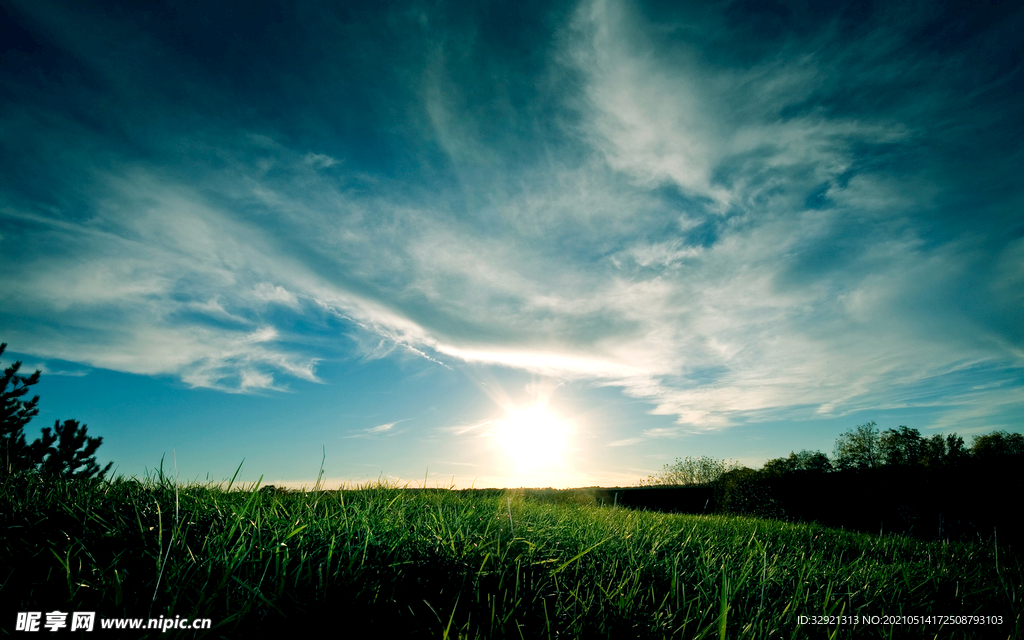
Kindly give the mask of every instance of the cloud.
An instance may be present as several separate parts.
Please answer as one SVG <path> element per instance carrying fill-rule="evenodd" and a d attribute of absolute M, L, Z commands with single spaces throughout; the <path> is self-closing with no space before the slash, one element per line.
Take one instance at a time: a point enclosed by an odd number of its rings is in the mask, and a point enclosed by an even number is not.
<path fill-rule="evenodd" d="M 247 231 L 188 190 L 138 172 L 133 176 L 110 179 L 111 194 L 95 208 L 95 218 L 78 223 L 32 215 L 19 216 L 34 226 L 34 242 L 48 249 L 10 267 L 17 275 L 7 289 L 7 300 L 46 319 L 36 335 L 23 335 L 25 345 L 41 355 L 142 374 L 177 374 L 189 385 L 240 391 L 283 388 L 275 383 L 272 371 L 315 382 L 315 358 L 303 358 L 271 345 L 283 338 L 275 328 L 259 320 L 259 309 L 254 303 L 272 300 L 294 308 L 298 300 L 281 287 L 271 288 L 265 283 L 267 250 Z M 248 294 L 237 286 L 244 280 L 255 281 Z M 27 332 L 26 319 L 14 331 Z"/>
<path fill-rule="evenodd" d="M 320 169 L 325 169 L 338 164 L 339 161 L 325 154 L 309 152 L 303 156 L 303 160 L 305 163 Z"/>
<path fill-rule="evenodd" d="M 387 435 L 394 435 L 398 432 L 393 432 L 393 428 L 398 424 L 410 420 L 408 419 L 393 421 L 395 422 L 386 423 L 362 430 L 354 434 L 343 436 L 343 438 L 366 438 L 384 434 Z"/>
<path fill-rule="evenodd" d="M 396 422 L 392 422 L 376 426 L 367 430 L 367 434 L 376 434 L 384 432 L 389 431 L 393 428 Z"/>
<path fill-rule="evenodd" d="M 25 363 L 21 368 L 22 373 L 40 371 L 42 375 L 52 376 L 77 377 L 83 377 L 89 374 L 89 371 L 84 369 L 66 370 L 60 369 L 56 370 L 51 368 L 45 363 Z"/>
<path fill-rule="evenodd" d="M 610 442 L 606 446 L 613 447 L 629 446 L 631 445 L 643 442 L 645 440 L 642 438 L 628 438 Z"/>
<path fill-rule="evenodd" d="M 254 297 L 259 300 L 281 304 L 290 307 L 295 308 L 299 307 L 298 299 L 295 294 L 278 285 L 274 285 L 265 281 L 256 285 L 254 289 Z"/>
<path fill-rule="evenodd" d="M 945 82 L 967 87 L 974 70 L 989 69 L 984 53 L 967 53 L 962 71 L 908 36 L 925 18 L 906 8 L 906 24 L 883 14 L 855 21 L 793 10 L 786 28 L 757 30 L 740 15 L 682 5 L 654 16 L 624 3 L 597 0 L 547 22 L 558 26 L 508 36 L 539 53 L 517 63 L 495 42 L 452 19 L 443 32 L 392 15 L 397 62 L 387 70 L 359 66 L 377 58 L 334 49 L 303 66 L 287 59 L 257 82 L 296 88 L 230 122 L 209 105 L 251 104 L 247 90 L 197 63 L 175 43 L 127 29 L 141 59 L 165 60 L 172 88 L 132 89 L 140 71 L 131 65 L 108 68 L 108 55 L 40 17 L 40 24 L 74 41 L 68 51 L 106 78 L 129 116 L 159 112 L 136 128 L 89 124 L 63 100 L 36 104 L 28 89 L 10 115 L 31 126 L 7 128 L 0 137 L 24 155 L 0 193 L 4 248 L 1 319 L 22 348 L 39 355 L 143 374 L 175 375 L 188 385 L 244 393 L 287 389 L 289 380 L 318 382 L 317 362 L 355 350 L 365 358 L 416 357 L 444 366 L 487 365 L 616 387 L 680 424 L 636 437 L 659 438 L 757 420 L 844 415 L 863 409 L 928 405 L 930 384 L 981 386 L 1024 365 L 1022 242 L 1012 222 L 1020 188 L 1006 186 L 1006 150 L 951 152 L 961 138 L 990 140 L 981 124 L 962 137 L 942 122 L 1012 122 L 1003 104 L 951 100 Z M 201 87 L 208 103 L 183 106 L 172 95 L 179 88 Z M 380 95 L 366 95 L 361 77 L 381 77 Z M 955 396 L 973 412 L 986 390 Z M 309 35 L 290 23 L 280 27 L 290 43 Z M 82 104 L 97 105 L 97 96 L 74 84 Z M 327 15 L 319 23 L 330 33 L 338 25 Z"/>

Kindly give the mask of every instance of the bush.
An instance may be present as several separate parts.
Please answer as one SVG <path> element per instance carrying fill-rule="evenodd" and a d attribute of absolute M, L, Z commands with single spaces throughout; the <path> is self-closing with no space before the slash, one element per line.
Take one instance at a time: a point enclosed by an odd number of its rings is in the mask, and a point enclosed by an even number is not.
<path fill-rule="evenodd" d="M 769 518 L 781 518 L 786 516 L 772 494 L 771 488 L 764 474 L 756 470 L 743 467 L 728 471 L 715 483 L 716 503 L 720 512 Z"/>
<path fill-rule="evenodd" d="M 721 460 L 715 459 L 707 456 L 689 457 L 683 458 L 678 458 L 674 464 L 664 466 L 662 471 L 654 475 L 649 476 L 647 480 L 641 480 L 641 486 L 667 485 L 707 485 L 716 481 L 729 471 L 741 467 L 737 461 Z"/>

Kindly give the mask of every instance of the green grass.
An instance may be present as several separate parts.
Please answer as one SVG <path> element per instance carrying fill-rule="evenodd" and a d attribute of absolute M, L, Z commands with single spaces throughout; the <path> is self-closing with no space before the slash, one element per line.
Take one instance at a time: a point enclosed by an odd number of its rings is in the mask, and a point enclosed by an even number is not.
<path fill-rule="evenodd" d="M 162 476 L 145 481 L 71 482 L 24 475 L 0 479 L 0 630 L 13 635 L 15 611 L 96 611 L 100 617 L 211 617 L 215 628 L 198 637 L 269 636 L 307 628 L 322 620 L 343 633 L 368 623 L 379 637 L 498 638 L 784 638 L 1022 637 L 1021 564 L 1018 555 L 991 545 L 938 544 L 741 517 L 672 515 L 582 504 L 554 504 L 513 491 L 497 494 L 445 491 L 410 491 L 381 483 L 352 490 L 288 493 L 174 484 Z M 800 626 L 798 616 L 835 615 L 1001 615 L 1002 625 L 972 626 L 906 625 Z"/>

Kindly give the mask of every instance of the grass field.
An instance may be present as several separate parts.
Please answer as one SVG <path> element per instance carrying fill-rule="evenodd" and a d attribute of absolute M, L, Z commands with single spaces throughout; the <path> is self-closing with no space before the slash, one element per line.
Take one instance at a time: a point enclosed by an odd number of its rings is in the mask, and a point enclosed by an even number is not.
<path fill-rule="evenodd" d="M 176 484 L 161 476 L 144 481 L 73 482 L 23 475 L 4 478 L 0 492 L 0 594 L 2 631 L 13 635 L 17 611 L 96 611 L 100 618 L 211 618 L 212 630 L 151 632 L 149 637 L 269 637 L 321 624 L 345 633 L 369 624 L 378 637 L 501 638 L 1011 638 L 1022 637 L 1022 569 L 1019 556 L 993 544 L 941 544 L 739 517 L 672 515 L 593 505 L 581 494 L 576 503 L 553 504 L 512 491 L 480 495 L 453 491 L 412 491 L 381 484 L 349 490 L 299 493 Z M 940 616 L 998 616 L 1002 623 L 944 624 Z M 932 616 L 911 624 L 884 624 L 886 616 Z M 838 624 L 813 624 L 815 616 L 848 616 Z"/>

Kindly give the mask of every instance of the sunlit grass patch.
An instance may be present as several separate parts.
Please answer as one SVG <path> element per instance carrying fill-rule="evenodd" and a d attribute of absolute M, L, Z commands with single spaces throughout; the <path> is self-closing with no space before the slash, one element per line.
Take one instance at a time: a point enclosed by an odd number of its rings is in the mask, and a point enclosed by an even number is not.
<path fill-rule="evenodd" d="M 367 622 L 383 636 L 493 638 L 545 637 L 750 638 L 849 637 L 1010 637 L 1020 635 L 1022 570 L 1017 556 L 989 545 L 939 544 L 742 517 L 677 515 L 577 504 L 550 504 L 519 492 L 412 491 L 382 482 L 342 491 L 279 492 L 246 487 L 175 484 L 161 476 L 143 481 L 72 482 L 24 474 L 3 479 L 1 493 L 3 579 L 0 588 L 7 630 L 17 610 L 94 610 L 104 617 L 210 617 L 215 625 L 207 637 L 265 634 L 304 627 L 319 619 L 341 628 L 355 618 Z M 997 627 L 842 625 L 827 628 L 800 626 L 800 616 L 847 615 L 1003 615 L 1004 624 Z"/>

